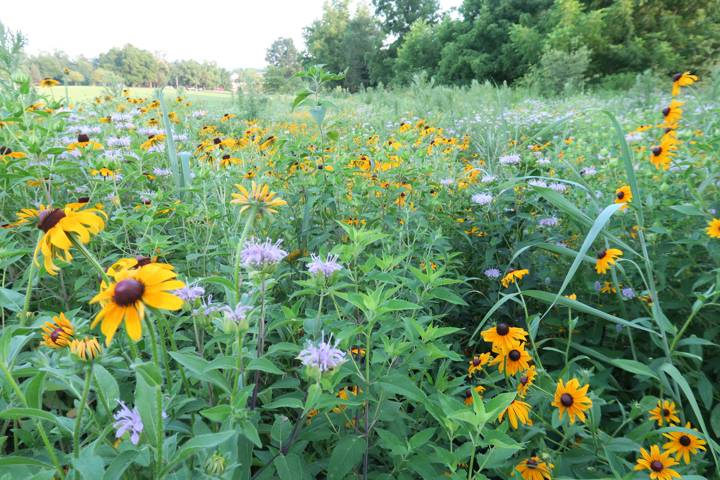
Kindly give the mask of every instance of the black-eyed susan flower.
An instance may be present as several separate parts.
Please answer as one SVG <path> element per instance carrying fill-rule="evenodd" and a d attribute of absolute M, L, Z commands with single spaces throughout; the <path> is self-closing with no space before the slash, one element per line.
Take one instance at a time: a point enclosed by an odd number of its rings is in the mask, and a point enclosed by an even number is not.
<path fill-rule="evenodd" d="M 515 342 L 508 348 L 503 350 L 504 347 L 494 347 L 497 354 L 494 359 L 490 362 L 490 365 L 497 365 L 499 373 L 500 372 L 506 371 L 507 375 L 514 375 L 519 372 L 525 371 L 529 368 L 529 364 L 531 357 L 520 342 Z"/>
<path fill-rule="evenodd" d="M 59 81 L 53 78 L 47 77 L 41 80 L 40 79 L 39 86 L 42 87 L 52 87 L 57 86 L 61 83 Z"/>
<path fill-rule="evenodd" d="M 519 397 L 526 397 L 530 387 L 533 385 L 534 381 L 537 376 L 537 372 L 536 367 L 532 364 L 526 371 L 522 372 L 518 380 L 517 390 Z"/>
<path fill-rule="evenodd" d="M 682 117 L 683 111 L 681 107 L 685 104 L 684 103 L 673 99 L 669 106 L 665 107 L 662 112 L 664 119 L 663 123 L 663 127 L 673 129 L 677 127 Z"/>
<path fill-rule="evenodd" d="M 658 445 L 652 445 L 649 452 L 643 448 L 640 449 L 641 457 L 637 459 L 637 464 L 634 468 L 635 471 L 648 470 L 650 479 L 655 480 L 671 480 L 674 478 L 681 478 L 680 474 L 669 467 L 679 464 L 676 460 L 672 459 L 670 452 L 661 452 Z"/>
<path fill-rule="evenodd" d="M 697 76 L 692 74 L 688 71 L 676 74 L 673 77 L 672 96 L 679 95 L 681 87 L 685 87 L 689 86 L 693 84 L 698 80 Z"/>
<path fill-rule="evenodd" d="M 501 283 L 504 288 L 506 288 L 512 283 L 513 285 L 517 281 L 521 279 L 525 276 L 529 274 L 529 269 L 516 269 L 510 271 L 501 279 Z"/>
<path fill-rule="evenodd" d="M 236 116 L 235 114 L 227 113 L 220 118 L 220 121 L 224 123 L 225 122 L 229 121 L 231 119 L 235 118 Z"/>
<path fill-rule="evenodd" d="M 518 429 L 519 424 L 528 425 L 532 425 L 532 421 L 529 416 L 531 406 L 527 403 L 519 400 L 513 400 L 508 407 L 501 412 L 498 417 L 498 422 L 502 423 L 506 414 L 512 429 Z"/>
<path fill-rule="evenodd" d="M 73 338 L 74 332 L 74 328 L 71 322 L 66 317 L 62 312 L 57 316 L 52 317 L 52 322 L 46 322 L 42 328 L 43 332 L 44 332 L 42 336 L 44 345 L 50 348 L 56 349 L 65 347 L 69 345 Z"/>
<path fill-rule="evenodd" d="M 672 158 L 676 155 L 676 152 L 680 143 L 674 130 L 671 130 L 662 136 L 660 145 L 653 146 L 650 150 L 651 154 L 650 160 L 657 169 L 669 170 Z"/>
<path fill-rule="evenodd" d="M 468 369 L 467 373 L 468 377 L 472 377 L 476 373 L 480 372 L 485 365 L 492 359 L 492 354 L 488 352 L 478 355 L 474 355 L 472 359 L 469 362 Z"/>
<path fill-rule="evenodd" d="M 100 303 L 103 307 L 91 324 L 92 329 L 101 321 L 101 330 L 107 339 L 105 344 L 109 346 L 121 322 L 125 321 L 125 327 L 129 337 L 134 341 L 139 341 L 142 335 L 142 327 L 141 323 L 145 315 L 145 306 L 166 310 L 179 310 L 183 304 L 182 299 L 170 292 L 183 288 L 186 284 L 176 279 L 176 272 L 163 264 L 150 263 L 139 267 L 122 270 L 117 273 L 113 282 L 94 297 L 89 303 Z"/>
<path fill-rule="evenodd" d="M 464 394 L 464 404 L 469 406 L 473 404 L 473 399 L 471 389 L 469 389 L 467 389 Z M 477 395 L 481 397 L 483 392 L 486 391 L 484 387 L 480 385 L 478 385 L 472 388 L 475 391 Z"/>
<path fill-rule="evenodd" d="M 628 185 L 623 185 L 616 190 L 614 203 L 619 204 L 624 204 L 624 206 L 620 209 L 624 210 L 627 208 L 627 204 L 631 202 L 633 197 L 632 191 Z"/>
<path fill-rule="evenodd" d="M 677 414 L 677 406 L 672 400 L 664 400 L 662 401 L 658 401 L 657 406 L 649 412 L 650 419 L 655 420 L 658 426 L 671 425 L 676 425 L 680 424 L 680 419 Z"/>
<path fill-rule="evenodd" d="M 712 218 L 708 224 L 705 231 L 708 236 L 712 238 L 720 239 L 720 219 Z"/>
<path fill-rule="evenodd" d="M 156 147 L 161 144 L 165 140 L 166 136 L 165 134 L 152 134 L 147 137 L 147 140 L 139 146 L 144 150 L 149 150 L 153 147 Z"/>
<path fill-rule="evenodd" d="M 70 252 L 72 245 L 70 236 L 74 236 L 84 244 L 88 243 L 92 235 L 98 234 L 104 227 L 104 221 L 102 217 L 106 217 L 105 213 L 95 208 L 83 209 L 75 209 L 67 205 L 63 210 L 59 208 L 42 210 L 38 214 L 38 228 L 44 232 L 35 250 L 35 258 L 37 258 L 37 252 L 41 252 L 44 258 L 44 265 L 47 272 L 51 275 L 56 275 L 59 269 L 54 263 L 52 259 L 61 258 L 67 262 L 73 261 Z"/>
<path fill-rule="evenodd" d="M 551 471 L 554 467 L 554 465 L 544 462 L 537 456 L 533 456 L 519 463 L 515 468 L 520 474 L 524 480 L 551 480 Z"/>
<path fill-rule="evenodd" d="M 267 184 L 262 184 L 258 185 L 253 181 L 250 191 L 240 184 L 234 185 L 241 193 L 233 193 L 231 203 L 236 204 L 241 206 L 240 213 L 252 207 L 258 208 L 256 213 L 260 215 L 266 213 L 272 214 L 277 213 L 276 207 L 287 205 L 287 202 L 276 196 L 276 192 L 271 192 Z"/>
<path fill-rule="evenodd" d="M 353 386 L 351 387 L 345 387 L 339 390 L 336 397 L 347 402 L 350 398 L 350 394 L 355 398 L 361 391 L 358 386 Z M 340 413 L 344 411 L 347 407 L 347 405 L 342 404 L 335 407 L 331 410 L 335 413 Z"/>
<path fill-rule="evenodd" d="M 99 355 L 101 348 L 96 337 L 85 337 L 87 338 L 73 340 L 70 344 L 70 351 L 83 361 L 92 361 Z"/>
<path fill-rule="evenodd" d="M 28 155 L 22 152 L 18 152 L 14 151 L 9 147 L 0 145 L 0 160 L 19 159 L 26 158 Z"/>
<path fill-rule="evenodd" d="M 587 395 L 589 385 L 580 386 L 579 382 L 575 377 L 565 384 L 561 378 L 558 382 L 553 402 L 550 404 L 559 409 L 559 419 L 562 420 L 566 412 L 572 425 L 577 417 L 582 422 L 586 421 L 585 411 L 592 407 L 592 401 Z"/>
<path fill-rule="evenodd" d="M 675 459 L 679 461 L 682 458 L 686 464 L 690 464 L 690 455 L 696 455 L 700 450 L 705 451 L 706 449 L 706 442 L 695 435 L 683 432 L 668 432 L 663 434 L 663 436 L 670 440 L 663 447 L 664 450 L 675 455 Z M 691 430 L 691 425 L 688 421 L 684 427 Z"/>
<path fill-rule="evenodd" d="M 67 151 L 80 150 L 102 150 L 103 145 L 90 139 L 89 135 L 83 133 L 79 133 L 77 139 L 77 141 L 69 143 L 66 147 Z"/>
<path fill-rule="evenodd" d="M 504 351 L 511 349 L 515 343 L 525 340 L 527 333 L 524 329 L 517 327 L 511 327 L 506 323 L 502 322 L 482 332 L 481 335 L 484 341 L 492 343 L 493 347 L 493 350 Z"/>
<path fill-rule="evenodd" d="M 610 266 L 616 265 L 616 260 L 624 254 L 620 249 L 612 248 L 601 250 L 597 255 L 596 260 L 596 264 L 595 269 L 598 274 L 605 274 Z"/>

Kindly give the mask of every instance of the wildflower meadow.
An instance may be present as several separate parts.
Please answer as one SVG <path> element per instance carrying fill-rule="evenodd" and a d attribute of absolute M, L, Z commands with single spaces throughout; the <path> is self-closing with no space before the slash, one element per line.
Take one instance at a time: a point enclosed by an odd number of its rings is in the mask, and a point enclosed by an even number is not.
<path fill-rule="evenodd" d="M 67 78 L 47 78 L 35 84 L 5 53 L 0 89 L 0 479 L 515 479 L 720 479 L 720 371 L 718 337 L 720 330 L 719 76 L 683 70 L 662 78 L 640 75 L 630 89 L 542 97 L 525 88 L 476 82 L 464 87 L 435 85 L 420 76 L 403 88 L 366 88 L 354 93 L 335 87 L 347 73 L 312 64 L 296 73 L 294 94 L 266 96 L 259 104 L 247 93 L 209 102 L 185 89 L 105 87 L 95 97 L 77 100 L 68 93 Z"/>

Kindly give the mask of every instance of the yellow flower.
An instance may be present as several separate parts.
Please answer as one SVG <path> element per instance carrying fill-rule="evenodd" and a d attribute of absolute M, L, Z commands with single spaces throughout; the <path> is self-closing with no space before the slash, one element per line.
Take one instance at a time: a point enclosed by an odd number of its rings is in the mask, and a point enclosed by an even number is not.
<path fill-rule="evenodd" d="M 0 160 L 19 159 L 26 158 L 27 154 L 20 152 L 16 152 L 8 147 L 0 145 Z"/>
<path fill-rule="evenodd" d="M 73 340 L 70 344 L 70 351 L 77 356 L 83 361 L 92 361 L 99 355 L 101 348 L 96 337 L 85 337 L 87 338 Z"/>
<path fill-rule="evenodd" d="M 559 409 L 559 417 L 561 421 L 566 412 L 572 425 L 575 423 L 575 417 L 579 418 L 583 423 L 586 419 L 584 411 L 592 407 L 592 401 L 587 395 L 589 385 L 580 386 L 578 380 L 574 378 L 564 384 L 562 378 L 558 382 L 553 402 L 550 404 Z"/>
<path fill-rule="evenodd" d="M 506 288 L 512 283 L 516 283 L 516 281 L 521 279 L 529 273 L 529 269 L 517 269 L 509 271 L 501 280 L 501 283 L 504 288 Z"/>
<path fill-rule="evenodd" d="M 49 77 L 47 77 L 41 80 L 40 79 L 39 86 L 42 87 L 51 87 L 59 85 L 61 83 L 57 80 Z"/>
<path fill-rule="evenodd" d="M 347 402 L 350 398 L 350 394 L 353 396 L 357 396 L 361 391 L 358 386 L 353 386 L 349 388 L 347 387 L 342 388 L 336 395 L 336 397 Z M 347 405 L 341 404 L 331 409 L 335 413 L 340 413 L 344 411 L 347 407 Z"/>
<path fill-rule="evenodd" d="M 476 373 L 481 371 L 484 365 L 488 364 L 492 357 L 491 353 L 487 352 L 479 355 L 474 355 L 472 360 L 469 361 L 468 372 L 468 377 L 472 377 Z"/>
<path fill-rule="evenodd" d="M 595 267 L 598 274 L 605 274 L 610 266 L 615 265 L 617 258 L 623 255 L 623 252 L 619 249 L 611 248 L 609 249 L 605 249 L 601 251 L 597 254 Z"/>
<path fill-rule="evenodd" d="M 35 263 L 38 264 L 37 255 L 40 251 L 44 258 L 44 265 L 47 272 L 51 275 L 56 275 L 59 269 L 53 262 L 53 258 L 61 258 L 68 262 L 73 261 L 69 249 L 73 246 L 69 235 L 73 235 L 84 244 L 88 243 L 92 234 L 98 234 L 104 227 L 104 221 L 100 215 L 107 217 L 105 213 L 97 209 L 92 208 L 84 210 L 75 209 L 68 205 L 64 209 L 57 208 L 40 211 L 38 215 L 38 226 L 44 233 L 35 250 Z"/>
<path fill-rule="evenodd" d="M 499 372 L 507 371 L 507 375 L 514 375 L 519 372 L 526 371 L 529 367 L 529 361 L 531 361 L 531 357 L 520 342 L 514 342 L 509 349 L 505 350 L 498 347 L 494 351 L 498 354 L 490 363 L 490 365 L 497 365 Z"/>
<path fill-rule="evenodd" d="M 518 395 L 524 398 L 527 394 L 529 389 L 533 384 L 535 379 L 537 376 L 537 371 L 535 365 L 531 366 L 520 376 L 517 388 Z"/>
<path fill-rule="evenodd" d="M 505 415 L 507 414 L 510 423 L 513 429 L 517 429 L 520 422 L 524 425 L 532 425 L 532 421 L 529 417 L 530 406 L 528 403 L 518 400 L 513 400 L 511 404 L 498 416 L 498 422 L 502 422 Z"/>
<path fill-rule="evenodd" d="M 125 321 L 125 327 L 130 338 L 134 341 L 139 341 L 142 335 L 142 328 L 141 323 L 145 315 L 145 309 L 146 305 L 154 308 L 168 310 L 179 310 L 182 306 L 184 301 L 170 292 L 185 287 L 184 283 L 176 279 L 176 273 L 165 264 L 149 263 L 138 268 L 121 270 L 114 277 L 115 281 L 105 288 L 92 299 L 90 303 L 100 303 L 103 307 L 91 324 L 92 329 L 102 321 L 101 330 L 107 339 L 105 344 L 109 346 L 121 322 Z"/>
<path fill-rule="evenodd" d="M 473 399 L 472 394 L 470 389 L 467 389 L 465 392 L 464 404 L 469 406 L 473 404 Z M 473 390 L 481 397 L 483 392 L 486 391 L 484 387 L 480 385 L 476 385 L 478 386 L 473 387 L 472 391 Z"/>
<path fill-rule="evenodd" d="M 676 154 L 676 152 L 680 143 L 677 137 L 675 130 L 670 130 L 661 138 L 661 142 L 659 146 L 654 146 L 650 149 L 651 153 L 650 160 L 657 169 L 669 170 L 671 160 Z"/>
<path fill-rule="evenodd" d="M 140 145 L 143 150 L 147 150 L 162 143 L 165 139 L 165 134 L 160 134 L 154 135 L 154 134 L 148 136 L 147 140 Z"/>
<path fill-rule="evenodd" d="M 664 108 L 662 111 L 664 118 L 663 127 L 676 129 L 682 117 L 683 111 L 680 107 L 684 105 L 684 102 L 680 102 L 673 99 L 668 107 Z"/>
<path fill-rule="evenodd" d="M 614 203 L 619 204 L 626 204 L 620 210 L 624 210 L 627 208 L 627 204 L 631 202 L 633 197 L 632 192 L 629 186 L 625 185 L 615 190 L 616 197 Z"/>
<path fill-rule="evenodd" d="M 698 79 L 697 75 L 693 75 L 688 71 L 677 74 L 673 76 L 672 97 L 673 96 L 679 95 L 681 87 L 689 86 L 695 83 Z"/>
<path fill-rule="evenodd" d="M 649 478 L 653 480 L 670 480 L 673 478 L 681 478 L 680 474 L 670 468 L 679 463 L 670 457 L 670 452 L 661 453 L 658 445 L 651 445 L 649 454 L 644 448 L 641 448 L 641 458 L 637 458 L 637 464 L 634 468 L 635 471 L 646 470 L 650 471 Z"/>
<path fill-rule="evenodd" d="M 276 193 L 270 191 L 269 186 L 265 184 L 258 185 L 253 181 L 250 192 L 243 186 L 239 184 L 234 185 L 241 193 L 233 193 L 231 203 L 241 205 L 240 214 L 251 207 L 256 207 L 258 214 L 268 213 L 272 214 L 277 213 L 276 207 L 287 205 L 287 202 L 278 197 L 275 197 Z"/>
<path fill-rule="evenodd" d="M 690 464 L 690 454 L 696 455 L 699 450 L 706 451 L 706 442 L 694 435 L 682 432 L 667 432 L 662 435 L 670 440 L 663 447 L 666 452 L 675 454 L 675 458 L 679 461 L 682 457 L 686 464 Z M 684 427 L 691 430 L 691 425 L 688 421 Z"/>
<path fill-rule="evenodd" d="M 658 401 L 657 407 L 649 411 L 650 419 L 651 419 L 656 421 L 658 426 L 662 427 L 665 424 L 671 425 L 674 424 L 680 424 L 680 419 L 677 415 L 677 408 L 675 402 L 668 400 Z"/>
<path fill-rule="evenodd" d="M 68 346 L 72 340 L 74 332 L 74 328 L 71 322 L 65 317 L 64 313 L 60 313 L 59 315 L 52 318 L 52 322 L 46 322 L 42 328 L 44 332 L 43 337 L 43 343 L 44 345 L 54 349 L 61 348 Z"/>
<path fill-rule="evenodd" d="M 524 460 L 516 466 L 515 470 L 518 471 L 524 480 L 551 480 L 551 475 L 550 471 L 555 465 L 544 462 L 537 456 L 532 456 L 531 458 Z"/>
<path fill-rule="evenodd" d="M 706 234 L 710 237 L 720 239 L 720 219 L 714 218 L 708 223 L 706 230 Z"/>
<path fill-rule="evenodd" d="M 236 115 L 234 114 L 226 113 L 221 117 L 220 121 L 224 123 L 231 119 L 236 117 Z"/>
<path fill-rule="evenodd" d="M 493 350 L 506 351 L 512 348 L 516 342 L 522 341 L 527 337 L 527 333 L 524 329 L 517 327 L 511 327 L 506 323 L 500 322 L 496 326 L 486 330 L 481 333 L 483 340 L 493 344 Z"/>

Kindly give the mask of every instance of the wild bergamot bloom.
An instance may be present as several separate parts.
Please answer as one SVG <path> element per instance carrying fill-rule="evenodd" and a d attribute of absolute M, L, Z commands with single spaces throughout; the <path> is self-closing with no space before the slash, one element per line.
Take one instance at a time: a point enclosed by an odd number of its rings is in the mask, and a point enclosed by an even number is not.
<path fill-rule="evenodd" d="M 670 453 L 675 453 L 675 458 L 679 461 L 682 457 L 686 464 L 690 464 L 690 454 L 694 455 L 698 453 L 699 450 L 706 451 L 706 442 L 695 435 L 682 432 L 667 432 L 662 435 L 670 440 L 663 446 L 664 450 Z M 691 430 L 691 425 L 688 421 L 684 427 Z"/>
<path fill-rule="evenodd" d="M 511 404 L 498 416 L 498 422 L 502 422 L 505 415 L 507 414 L 510 423 L 513 429 L 517 429 L 520 422 L 524 425 L 532 425 L 532 421 L 529 417 L 530 407 L 528 403 L 518 400 L 513 400 Z"/>
<path fill-rule="evenodd" d="M 534 456 L 522 461 L 516 466 L 515 470 L 518 471 L 524 480 L 551 480 L 551 469 L 555 466 L 542 461 L 538 456 Z"/>
<path fill-rule="evenodd" d="M 677 96 L 680 92 L 681 87 L 689 86 L 693 84 L 698 80 L 697 76 L 692 74 L 688 71 L 676 74 L 673 77 L 672 96 Z"/>
<path fill-rule="evenodd" d="M 624 204 L 621 210 L 625 210 L 627 208 L 627 204 L 631 202 L 633 197 L 632 191 L 628 185 L 625 185 L 618 188 L 615 193 L 616 197 L 614 203 L 619 204 Z"/>
<path fill-rule="evenodd" d="M 520 396 L 524 398 L 527 394 L 529 389 L 532 385 L 534 381 L 537 376 L 537 371 L 535 366 L 533 365 L 521 374 L 517 387 L 517 391 Z"/>
<path fill-rule="evenodd" d="M 61 348 L 68 346 L 72 340 L 74 332 L 74 328 L 71 322 L 65 317 L 64 313 L 61 313 L 57 316 L 52 317 L 52 322 L 46 322 L 42 328 L 44 332 L 43 337 L 43 343 L 44 345 L 54 349 Z"/>
<path fill-rule="evenodd" d="M 587 395 L 589 385 L 585 385 L 581 387 L 578 380 L 574 378 L 564 384 L 563 379 L 559 379 L 553 401 L 551 405 L 559 409 L 559 417 L 561 421 L 565 413 L 567 413 L 571 424 L 575 424 L 575 417 L 579 418 L 583 423 L 586 419 L 584 411 L 592 407 L 592 401 Z"/>
<path fill-rule="evenodd" d="M 231 203 L 241 205 L 240 214 L 252 207 L 256 207 L 258 214 L 268 213 L 273 214 L 277 212 L 276 207 L 287 205 L 287 202 L 278 197 L 275 197 L 276 193 L 270 191 L 269 186 L 265 184 L 258 185 L 253 181 L 250 191 L 240 184 L 234 185 L 241 193 L 233 193 Z"/>
<path fill-rule="evenodd" d="M 492 343 L 494 351 L 496 349 L 502 351 L 511 349 L 516 342 L 522 341 L 527 337 L 527 333 L 524 329 L 517 327 L 511 327 L 506 323 L 502 322 L 482 332 L 481 334 L 484 341 Z"/>
<path fill-rule="evenodd" d="M 83 361 L 92 361 L 99 355 L 101 348 L 96 337 L 85 337 L 87 338 L 73 340 L 70 344 L 70 351 Z"/>
<path fill-rule="evenodd" d="M 661 453 L 658 445 L 652 445 L 649 452 L 641 447 L 641 457 L 637 459 L 637 464 L 633 469 L 637 471 L 644 470 L 649 470 L 649 478 L 653 480 L 670 480 L 673 478 L 681 478 L 680 474 L 670 468 L 679 463 L 671 457 L 671 453 L 668 451 Z"/>
<path fill-rule="evenodd" d="M 484 366 L 492 359 L 491 353 L 487 352 L 479 355 L 474 355 L 472 360 L 469 361 L 468 371 L 467 376 L 472 377 L 476 373 L 481 371 Z"/>
<path fill-rule="evenodd" d="M 507 350 L 501 350 L 501 347 L 495 347 L 494 352 L 498 354 L 490 363 L 490 365 L 497 365 L 499 372 L 507 371 L 507 375 L 514 375 L 519 372 L 526 371 L 529 367 L 529 361 L 531 361 L 531 357 L 520 342 L 515 342 Z"/>
<path fill-rule="evenodd" d="M 504 288 L 506 288 L 512 283 L 516 283 L 516 281 L 521 279 L 529 273 L 529 269 L 516 269 L 510 271 L 502 278 L 501 283 Z"/>
<path fill-rule="evenodd" d="M 464 404 L 469 406 L 473 404 L 473 399 L 472 394 L 470 389 L 467 389 L 465 392 Z M 484 388 L 481 384 L 476 386 L 471 389 L 475 391 L 477 395 L 481 397 L 483 392 L 485 391 L 485 386 Z"/>
<path fill-rule="evenodd" d="M 707 235 L 712 238 L 720 239 L 720 219 L 714 218 L 708 223 L 706 230 L 705 230 Z"/>
<path fill-rule="evenodd" d="M 171 292 L 184 287 L 184 283 L 176 279 L 177 273 L 163 264 L 150 263 L 134 269 L 128 269 L 118 272 L 114 278 L 115 281 L 105 288 L 92 299 L 90 303 L 101 303 L 102 309 L 97 315 L 91 325 L 92 329 L 101 321 L 101 331 L 106 337 L 106 345 L 109 346 L 121 322 L 125 321 L 125 327 L 130 338 L 134 341 L 139 341 L 142 335 L 142 328 L 141 323 L 145 314 L 145 306 L 166 310 L 179 310 L 182 306 L 184 301 Z"/>
<path fill-rule="evenodd" d="M 601 250 L 597 255 L 595 268 L 598 274 L 605 274 L 610 266 L 615 265 L 617 258 L 623 255 L 623 252 L 619 249 L 613 248 Z"/>
<path fill-rule="evenodd" d="M 61 258 L 68 262 L 73 261 L 69 249 L 73 246 L 69 235 L 74 235 L 79 241 L 85 244 L 89 242 L 92 234 L 97 234 L 103 229 L 105 224 L 101 216 L 107 216 L 104 212 L 94 208 L 82 210 L 67 206 L 63 209 L 58 208 L 42 210 L 38 214 L 38 228 L 44 232 L 35 250 L 35 258 L 39 250 L 43 255 L 45 268 L 50 275 L 56 275 L 59 269 L 52 260 L 56 258 Z"/>
<path fill-rule="evenodd" d="M 669 400 L 658 401 L 657 407 L 649 411 L 650 419 L 651 419 L 656 421 L 658 426 L 662 427 L 664 425 L 675 425 L 680 424 L 680 419 L 677 415 L 677 408 L 675 402 Z"/>

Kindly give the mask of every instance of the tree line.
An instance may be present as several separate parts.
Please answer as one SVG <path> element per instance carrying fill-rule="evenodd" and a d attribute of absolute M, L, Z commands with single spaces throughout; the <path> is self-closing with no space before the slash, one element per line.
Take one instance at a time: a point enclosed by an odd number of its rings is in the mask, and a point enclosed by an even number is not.
<path fill-rule="evenodd" d="M 212 62 L 198 62 L 194 60 L 183 60 L 168 62 L 150 52 L 129 44 L 118 48 L 113 48 L 93 59 L 82 56 L 71 58 L 63 52 L 45 53 L 27 57 L 24 66 L 35 83 L 44 78 L 67 79 L 68 83 L 74 85 L 103 85 L 122 84 L 128 86 L 139 86 L 152 87 L 162 85 L 169 85 L 203 89 L 229 89 L 231 85 L 231 72 Z"/>
<path fill-rule="evenodd" d="M 372 0 L 372 6 L 361 4 L 351 13 L 348 0 L 328 0 L 324 6 L 322 17 L 304 29 L 305 51 L 299 52 L 291 40 L 286 38 L 277 39 L 267 51 L 266 88 L 275 91 L 293 88 L 293 73 L 310 64 L 323 64 L 330 70 L 347 72 L 342 86 L 352 91 L 378 85 L 405 85 L 419 75 L 440 84 L 466 85 L 474 81 L 533 84 L 548 92 L 559 92 L 591 82 L 621 86 L 632 81 L 639 72 L 650 71 L 661 74 L 672 74 L 683 70 L 710 71 L 720 56 L 720 0 L 465 0 L 455 12 L 440 12 L 438 0 Z"/>

